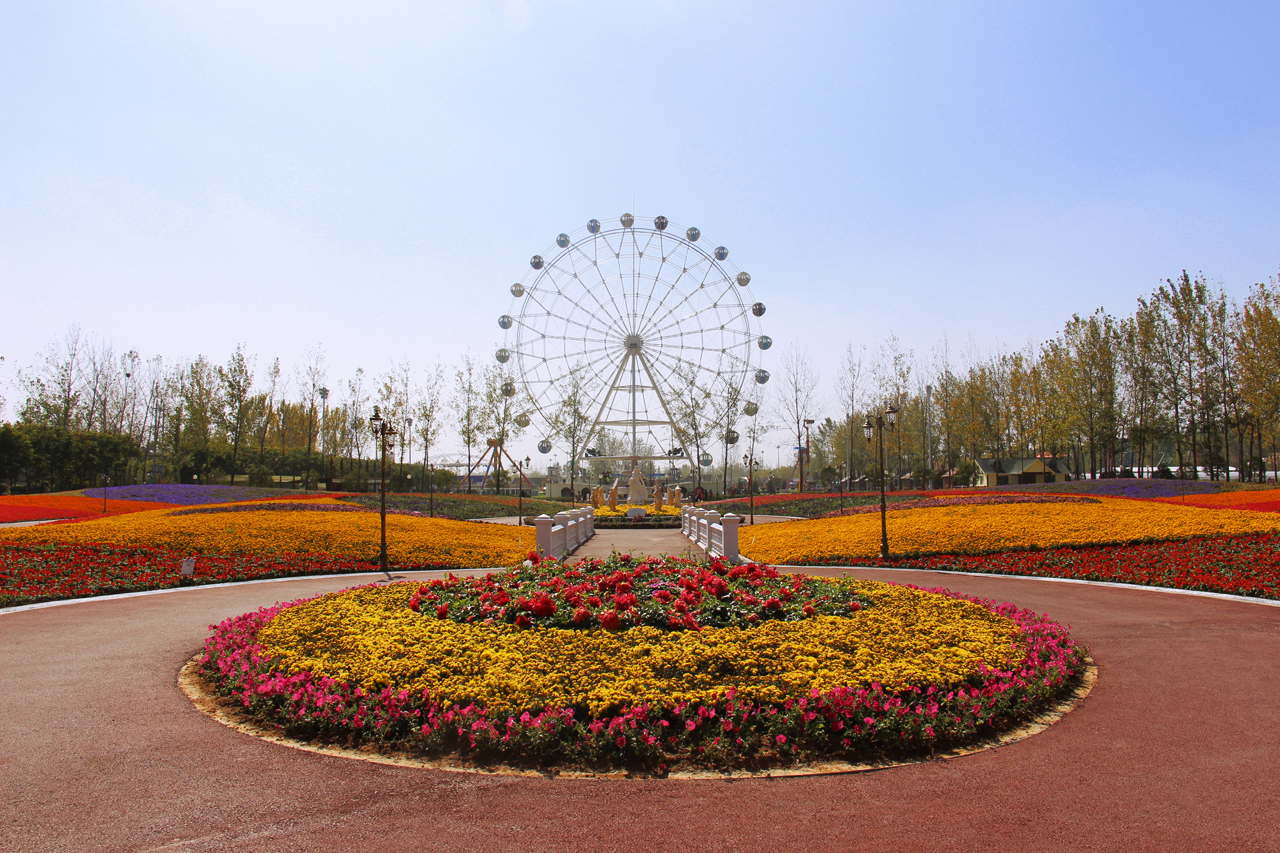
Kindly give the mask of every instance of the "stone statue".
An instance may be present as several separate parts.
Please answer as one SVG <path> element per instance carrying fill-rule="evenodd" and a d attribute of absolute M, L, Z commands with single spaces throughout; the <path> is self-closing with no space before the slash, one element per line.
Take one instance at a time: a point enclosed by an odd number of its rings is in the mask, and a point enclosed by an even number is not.
<path fill-rule="evenodd" d="M 680 486 L 676 485 L 669 490 L 667 503 L 674 508 L 679 509 L 682 503 L 682 491 Z"/>
<path fill-rule="evenodd" d="M 592 507 L 597 509 L 600 508 L 603 502 L 603 490 L 601 486 L 597 486 L 592 489 L 590 496 Z"/>
<path fill-rule="evenodd" d="M 653 498 L 653 506 L 655 513 L 661 512 L 663 505 L 663 495 L 661 487 L 655 487 Z"/>
<path fill-rule="evenodd" d="M 618 491 L 617 481 L 615 481 L 609 492 L 608 503 L 609 510 L 617 511 Z"/>
<path fill-rule="evenodd" d="M 643 477 L 637 465 L 633 468 L 628 485 L 628 502 L 634 504 L 639 504 L 648 499 L 649 495 L 648 489 L 643 483 Z"/>

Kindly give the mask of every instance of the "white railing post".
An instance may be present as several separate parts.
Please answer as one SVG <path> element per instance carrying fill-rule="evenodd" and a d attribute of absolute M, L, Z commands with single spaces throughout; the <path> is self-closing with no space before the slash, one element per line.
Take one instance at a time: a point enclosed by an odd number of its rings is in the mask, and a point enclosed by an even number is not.
<path fill-rule="evenodd" d="M 740 562 L 739 543 L 739 525 L 742 519 L 731 512 L 721 517 L 719 511 L 688 507 L 681 508 L 682 532 L 686 538 L 707 551 L 708 555 L 715 557 L 723 557 L 732 562 Z"/>
<path fill-rule="evenodd" d="M 544 513 L 533 520 L 536 531 L 536 548 L 539 555 L 555 556 L 552 552 L 552 529 L 555 521 Z"/>
<path fill-rule="evenodd" d="M 738 541 L 739 543 L 738 528 L 741 518 L 730 512 L 724 516 L 721 521 L 722 530 L 720 555 L 732 562 L 737 562 L 739 558 Z"/>
<path fill-rule="evenodd" d="M 721 516 L 719 512 L 714 510 L 708 510 L 704 518 L 705 540 L 701 543 L 705 549 L 710 550 L 712 543 L 712 530 L 714 526 L 718 524 Z"/>
<path fill-rule="evenodd" d="M 575 544 L 575 549 L 586 541 L 586 535 L 584 519 L 584 511 L 580 509 L 576 509 L 571 514 L 573 519 L 572 523 L 574 529 L 573 540 Z"/>
<path fill-rule="evenodd" d="M 574 531 L 571 526 L 572 519 L 568 512 L 562 511 L 555 514 L 554 519 L 557 527 L 561 528 L 563 531 L 564 552 L 566 553 L 574 548 L 574 543 L 572 537 Z"/>

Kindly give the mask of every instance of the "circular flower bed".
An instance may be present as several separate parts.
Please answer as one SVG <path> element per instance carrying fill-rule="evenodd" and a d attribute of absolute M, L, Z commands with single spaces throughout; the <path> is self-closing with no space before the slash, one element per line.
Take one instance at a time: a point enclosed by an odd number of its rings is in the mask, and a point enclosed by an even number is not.
<path fill-rule="evenodd" d="M 1058 624 L 1012 605 L 975 601 L 956 594 L 867 581 L 784 576 L 766 567 L 655 558 L 637 563 L 617 556 L 568 568 L 548 560 L 482 578 L 364 587 L 245 614 L 216 626 L 198 663 L 208 683 L 254 718 L 295 737 L 476 762 L 560 768 L 623 768 L 660 773 L 686 767 L 753 769 L 823 759 L 863 761 L 924 754 L 969 744 L 1018 725 L 1063 697 L 1077 683 L 1088 655 Z"/>
<path fill-rule="evenodd" d="M 618 504 L 617 509 L 611 509 L 606 506 L 595 508 L 594 515 L 597 519 L 625 517 L 628 511 L 638 509 L 645 510 L 646 516 L 669 517 L 679 518 L 680 514 L 680 507 L 669 505 L 665 505 L 656 510 L 652 504 L 627 504 Z"/>
<path fill-rule="evenodd" d="M 677 528 L 681 526 L 680 507 L 665 505 L 656 511 L 652 504 L 619 504 L 617 508 L 612 510 L 605 506 L 594 509 L 594 527 L 598 529 L 660 529 Z M 637 517 L 629 517 L 626 512 L 636 509 L 644 510 L 644 515 Z"/>

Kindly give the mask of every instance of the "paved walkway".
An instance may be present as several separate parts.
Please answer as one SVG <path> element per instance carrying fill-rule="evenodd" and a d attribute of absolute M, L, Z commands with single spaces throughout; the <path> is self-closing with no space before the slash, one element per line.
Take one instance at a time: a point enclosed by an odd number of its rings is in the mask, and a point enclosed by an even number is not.
<path fill-rule="evenodd" d="M 574 552 L 569 559 L 596 558 L 607 558 L 614 550 L 638 556 L 675 555 L 689 555 L 699 558 L 706 558 L 705 550 L 684 537 L 678 528 L 650 530 L 601 529 L 597 528 L 595 536 Z M 785 516 L 768 516 L 759 514 L 754 518 L 757 525 L 793 520 Z M 473 520 L 503 524 L 517 524 L 517 516 L 480 519 Z M 739 529 L 749 528 L 750 524 L 744 519 Z M 743 542 L 750 542 L 749 535 Z"/>
<path fill-rule="evenodd" d="M 198 713 L 176 686 L 177 671 L 200 647 L 210 624 L 254 608 L 375 579 L 371 576 L 193 588 L 171 593 L 78 603 L 0 615 L 0 851 L 526 851 L 757 851 L 774 849 L 944 851 L 1280 851 L 1280 786 L 1275 772 L 1280 760 L 1280 607 L 1171 594 L 1004 577 L 858 569 L 855 575 L 950 588 L 1023 605 L 1072 625 L 1075 636 L 1089 645 L 1100 670 L 1097 685 L 1082 705 L 1048 730 L 1023 742 L 970 756 L 853 775 L 741 781 L 619 781 L 497 777 L 402 768 L 297 751 L 241 735 Z"/>
<path fill-rule="evenodd" d="M 677 529 L 636 530 L 620 529 L 597 529 L 594 536 L 575 551 L 570 559 L 597 558 L 606 558 L 615 550 L 621 553 L 628 553 L 636 557 L 664 555 L 691 555 L 698 558 L 706 558 L 706 551 L 688 539 Z"/>

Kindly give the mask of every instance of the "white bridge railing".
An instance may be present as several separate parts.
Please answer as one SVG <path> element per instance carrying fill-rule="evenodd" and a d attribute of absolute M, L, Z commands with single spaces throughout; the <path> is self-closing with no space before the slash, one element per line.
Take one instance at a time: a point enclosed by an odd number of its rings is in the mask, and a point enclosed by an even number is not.
<path fill-rule="evenodd" d="M 724 558 L 733 562 L 740 561 L 738 528 L 741 518 L 731 513 L 722 516 L 716 511 L 685 506 L 681 511 L 682 525 L 682 533 L 695 544 L 701 546 L 711 556 Z"/>
<path fill-rule="evenodd" d="M 553 518 L 544 514 L 534 519 L 534 525 L 536 529 L 536 543 L 539 554 L 557 559 L 571 553 L 588 540 L 594 536 L 594 512 L 590 507 L 557 513 Z"/>

